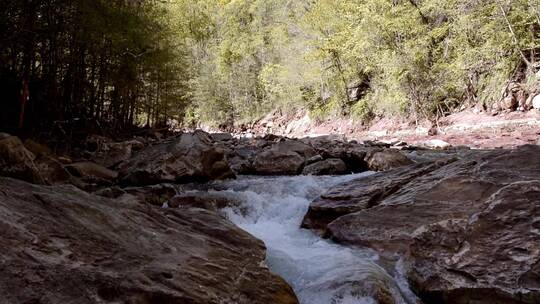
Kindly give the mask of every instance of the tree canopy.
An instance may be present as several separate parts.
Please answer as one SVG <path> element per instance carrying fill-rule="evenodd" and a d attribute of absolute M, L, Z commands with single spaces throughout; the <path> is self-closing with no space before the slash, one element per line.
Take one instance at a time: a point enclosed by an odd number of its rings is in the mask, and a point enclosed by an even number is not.
<path fill-rule="evenodd" d="M 187 125 L 202 123 L 215 126 L 226 126 L 255 119 L 274 110 L 293 111 L 306 108 L 315 119 L 343 114 L 365 120 L 377 114 L 408 115 L 417 118 L 429 118 L 463 105 L 482 104 L 489 105 L 497 100 L 508 79 L 520 81 L 527 85 L 537 81 L 540 23 L 540 0 L 339 0 L 175 0 L 161 1 L 139 0 L 31 0 L 13 1 L 1 0 L 0 5 L 0 88 L 3 98 L 1 123 L 3 128 L 47 129 L 62 121 L 83 123 L 118 129 L 139 125 L 160 126 L 174 121 Z"/>

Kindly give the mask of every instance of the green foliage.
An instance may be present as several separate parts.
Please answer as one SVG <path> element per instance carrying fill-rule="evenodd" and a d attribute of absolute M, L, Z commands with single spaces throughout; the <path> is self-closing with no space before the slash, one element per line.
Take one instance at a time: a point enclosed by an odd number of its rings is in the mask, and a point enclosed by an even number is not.
<path fill-rule="evenodd" d="M 98 119 L 118 125 L 141 124 L 163 124 L 172 118 L 193 125 L 201 122 L 209 125 L 224 126 L 255 119 L 277 109 L 284 111 L 307 110 L 315 120 L 338 115 L 350 115 L 367 121 L 375 114 L 408 115 L 417 118 L 433 118 L 465 103 L 491 103 L 498 100 L 508 78 L 526 80 L 530 87 L 536 79 L 532 74 L 538 68 L 534 54 L 540 52 L 540 0 L 397 0 L 218 0 L 117 1 L 89 0 L 28 0 L 2 3 L 0 18 L 0 37 L 6 46 L 0 52 L 1 63 L 22 78 L 28 64 L 24 64 L 25 54 L 31 53 L 35 77 L 44 82 L 63 84 L 62 100 L 72 100 L 71 106 L 55 105 L 64 112 L 57 116 L 75 115 Z M 37 28 L 28 29 L 26 16 L 40 16 Z M 28 4 L 34 4 L 35 11 L 30 10 Z M 36 41 L 30 48 L 26 41 Z M 45 99 L 57 100 L 52 94 Z"/>
<path fill-rule="evenodd" d="M 199 108 L 204 121 L 218 123 L 229 117 L 231 122 L 253 118 L 278 108 L 283 110 L 308 109 L 312 117 L 318 119 L 334 115 L 350 114 L 361 119 L 369 119 L 373 114 L 410 115 L 419 118 L 427 118 L 444 113 L 464 103 L 483 102 L 487 104 L 496 101 L 504 84 L 524 62 L 521 53 L 525 50 L 538 47 L 539 19 L 538 0 L 521 1 L 493 0 L 471 1 L 446 0 L 400 1 L 368 0 L 265 1 L 259 0 L 249 1 L 235 0 L 203 5 L 210 26 L 203 27 L 214 29 L 211 36 L 206 36 L 207 52 L 196 69 L 195 101 Z M 359 100 L 349 98 L 348 93 L 351 83 L 367 83 Z M 217 92 L 209 92 L 208 86 L 219 88 Z M 208 76 L 208 66 L 212 66 L 212 77 Z"/>

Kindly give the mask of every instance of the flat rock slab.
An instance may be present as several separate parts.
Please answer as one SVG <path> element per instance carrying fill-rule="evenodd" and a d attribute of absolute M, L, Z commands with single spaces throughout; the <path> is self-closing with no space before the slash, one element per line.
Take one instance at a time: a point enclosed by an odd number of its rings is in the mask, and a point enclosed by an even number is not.
<path fill-rule="evenodd" d="M 522 146 L 516 150 L 472 151 L 460 154 L 459 159 L 431 162 L 404 167 L 346 183 L 335 187 L 312 203 L 303 223 L 304 227 L 311 228 L 339 242 L 354 245 L 366 246 L 376 249 L 384 258 L 395 259 L 405 255 L 410 266 L 410 281 L 426 303 L 539 303 L 540 279 L 538 272 L 540 245 L 540 235 L 538 227 L 540 196 L 535 190 L 535 181 L 540 181 L 540 146 Z M 449 261 L 459 259 L 461 253 L 467 258 L 462 266 L 453 266 Z M 476 292 L 495 295 L 481 300 L 473 296 Z M 472 271 L 466 265 L 476 265 Z M 484 225 L 478 226 L 482 217 Z M 497 222 L 490 224 L 488 219 Z"/>
<path fill-rule="evenodd" d="M 411 248 L 411 259 L 413 263 L 409 274 L 410 280 L 427 303 L 453 303 L 457 304 L 478 303 L 499 303 L 503 304 L 526 303 L 540 303 L 540 181 L 513 183 L 501 189 L 490 197 L 482 211 L 473 215 L 467 220 L 448 220 L 427 226 L 417 233 Z"/>
<path fill-rule="evenodd" d="M 280 278 L 272 274 L 264 264 L 265 256 L 264 244 L 214 212 L 196 208 L 164 209 L 91 195 L 72 186 L 45 187 L 7 178 L 0 178 L 0 248 L 0 293 L 4 303 L 233 303 L 280 303 L 294 304 L 297 300 L 291 288 Z"/>

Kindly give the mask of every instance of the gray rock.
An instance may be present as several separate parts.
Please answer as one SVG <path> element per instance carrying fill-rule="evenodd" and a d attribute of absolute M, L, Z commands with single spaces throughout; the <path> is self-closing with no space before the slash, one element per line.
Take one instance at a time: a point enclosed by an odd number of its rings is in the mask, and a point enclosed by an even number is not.
<path fill-rule="evenodd" d="M 2 231 L 0 242 L 0 292 L 4 303 L 179 303 L 298 304 L 297 300 L 292 290 L 285 281 L 270 272 L 265 265 L 265 248 L 263 243 L 217 214 L 200 208 L 166 209 L 119 200 L 113 200 L 89 194 L 70 186 L 43 187 L 7 178 L 0 178 L 0 224 Z"/>
<path fill-rule="evenodd" d="M 34 183 L 42 184 L 46 183 L 39 171 L 34 161 L 36 157 L 33 153 L 26 149 L 20 139 L 14 136 L 7 135 L 0 139 L 0 176 L 12 177 Z"/>
<path fill-rule="evenodd" d="M 537 221 L 540 216 L 539 200 L 540 194 L 540 146 L 531 145 L 512 150 L 484 151 L 474 150 L 460 152 L 459 158 L 442 161 L 421 163 L 377 174 L 365 179 L 356 180 L 336 187 L 313 202 L 303 225 L 322 232 L 337 242 L 370 247 L 378 251 L 384 258 L 393 260 L 400 256 L 405 256 L 413 286 L 426 303 L 538 303 L 540 291 L 538 266 L 540 262 L 540 242 Z"/>
<path fill-rule="evenodd" d="M 296 152 L 273 149 L 268 149 L 258 154 L 254 160 L 253 167 L 255 173 L 262 175 L 296 175 L 300 173 L 306 159 Z"/>
<path fill-rule="evenodd" d="M 120 178 L 124 184 L 137 186 L 173 182 L 181 182 L 204 181 L 215 179 L 222 179 L 234 177 L 234 173 L 231 170 L 224 156 L 224 151 L 218 148 L 214 147 L 213 142 L 208 133 L 201 131 L 196 131 L 193 133 L 185 133 L 168 143 L 164 143 L 149 147 L 141 151 L 131 159 L 119 165 Z"/>
<path fill-rule="evenodd" d="M 366 154 L 365 160 L 367 163 L 370 170 L 375 171 L 383 171 L 403 166 L 408 165 L 413 163 L 406 155 L 397 150 L 393 149 L 385 149 L 381 151 L 374 151 Z"/>
<path fill-rule="evenodd" d="M 409 277 L 417 292 L 425 299 L 430 299 L 425 303 L 443 303 L 466 304 L 474 301 L 478 303 L 540 303 L 540 295 L 540 220 L 540 181 L 513 183 L 503 187 L 488 198 L 477 213 L 472 214 L 467 220 L 447 220 L 429 225 L 418 229 L 411 247 L 411 267 Z"/>
<path fill-rule="evenodd" d="M 210 135 L 214 141 L 229 141 L 233 139 L 233 136 L 229 133 L 211 133 Z"/>
<path fill-rule="evenodd" d="M 340 159 L 326 159 L 328 160 L 323 160 L 309 165 L 304 168 L 302 173 L 305 175 L 336 175 L 345 174 L 347 171 L 347 167 L 345 163 Z"/>

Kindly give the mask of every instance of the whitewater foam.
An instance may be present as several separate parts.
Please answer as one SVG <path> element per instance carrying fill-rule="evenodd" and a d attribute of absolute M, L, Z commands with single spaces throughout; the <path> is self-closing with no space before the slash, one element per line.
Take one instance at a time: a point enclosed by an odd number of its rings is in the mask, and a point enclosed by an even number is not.
<path fill-rule="evenodd" d="M 375 299 L 382 292 L 390 293 L 397 303 L 409 303 L 403 295 L 413 295 L 409 292 L 402 293 L 402 289 L 407 288 L 406 282 L 398 282 L 377 264 L 378 256 L 372 250 L 345 247 L 322 239 L 310 231 L 299 227 L 311 201 L 332 186 L 346 181 L 363 177 L 372 173 L 334 177 L 297 176 L 293 177 L 242 177 L 236 180 L 213 183 L 209 186 L 224 191 L 241 201 L 241 206 L 229 207 L 222 210 L 225 216 L 237 225 L 265 242 L 267 249 L 267 264 L 272 271 L 285 279 L 293 288 L 302 304 L 370 304 L 377 303 Z"/>

